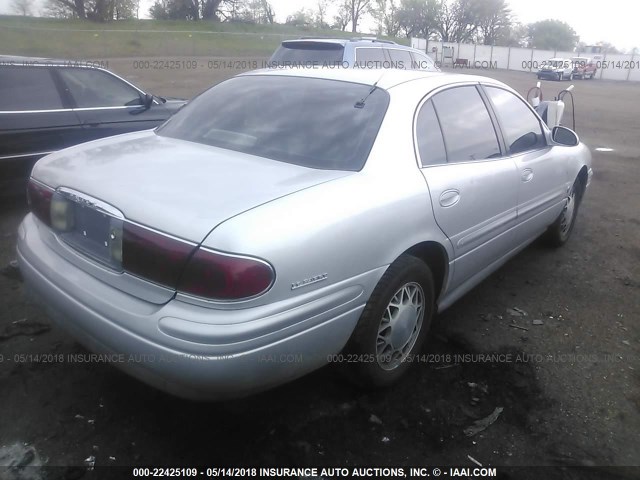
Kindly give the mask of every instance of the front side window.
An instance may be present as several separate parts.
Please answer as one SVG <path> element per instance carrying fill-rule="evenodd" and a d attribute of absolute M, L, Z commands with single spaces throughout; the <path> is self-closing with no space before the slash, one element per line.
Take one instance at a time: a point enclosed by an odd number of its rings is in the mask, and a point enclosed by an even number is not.
<path fill-rule="evenodd" d="M 442 130 L 447 150 L 447 157 L 449 162 L 461 162 L 479 160 L 499 157 L 501 153 L 493 124 L 485 105 L 475 86 L 453 87 L 437 94 L 432 99 Z"/>
<path fill-rule="evenodd" d="M 415 52 L 411 52 L 413 56 L 413 62 L 412 67 L 413 69 L 422 70 L 437 71 L 434 63 L 432 59 L 426 55 L 419 54 Z"/>
<path fill-rule="evenodd" d="M 524 103 L 524 102 L 512 93 L 506 90 L 499 88 L 485 86 L 485 90 L 493 105 L 501 125 L 510 154 L 515 154 L 526 151 L 542 148 L 546 145 L 544 134 L 538 118 Z"/>
<path fill-rule="evenodd" d="M 63 104 L 48 67 L 22 67 L 6 66 L 0 68 L 0 111 L 23 111 L 42 110 L 63 109 Z"/>
<path fill-rule="evenodd" d="M 249 75 L 234 78 L 217 85 L 190 102 L 156 132 L 160 135 L 237 151 L 307 167 L 331 170 L 360 170 L 365 163 L 383 119 L 389 102 L 389 95 L 385 90 L 367 85 L 322 79 L 281 76 Z"/>
<path fill-rule="evenodd" d="M 143 103 L 140 93 L 129 84 L 103 71 L 84 68 L 60 68 L 58 71 L 75 102 L 77 107 L 82 108 L 109 107 L 139 105 Z"/>
<path fill-rule="evenodd" d="M 411 54 L 408 50 L 392 49 L 388 49 L 388 52 L 393 63 L 393 68 L 410 69 L 412 68 L 412 59 Z"/>

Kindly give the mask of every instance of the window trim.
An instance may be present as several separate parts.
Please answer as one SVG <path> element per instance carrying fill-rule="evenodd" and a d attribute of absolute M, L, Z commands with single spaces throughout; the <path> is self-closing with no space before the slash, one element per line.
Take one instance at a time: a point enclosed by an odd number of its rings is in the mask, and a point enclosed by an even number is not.
<path fill-rule="evenodd" d="M 52 74 L 54 81 L 59 81 L 64 94 L 68 98 L 71 103 L 72 107 L 75 111 L 82 111 L 104 109 L 124 108 L 128 108 L 132 107 L 139 108 L 144 105 L 119 105 L 111 106 L 89 107 L 78 107 L 78 103 L 71 92 L 69 85 L 61 74 L 59 70 L 72 70 L 78 67 L 58 66 L 53 69 Z M 104 74 L 124 83 L 137 92 L 141 100 L 143 99 L 146 94 L 141 90 L 129 82 L 107 70 L 96 68 L 90 68 L 90 70 L 101 72 Z"/>
<path fill-rule="evenodd" d="M 70 66 L 58 64 L 34 64 L 32 65 L 12 65 L 0 66 L 0 71 L 4 68 L 43 68 L 48 69 L 63 104 L 63 108 L 53 109 L 15 110 L 0 110 L 0 114 L 27 114 L 32 113 L 36 114 L 43 113 L 72 112 L 114 109 L 122 109 L 139 108 L 143 105 L 118 106 L 96 107 L 79 107 L 75 106 L 75 102 L 71 95 L 62 88 L 67 86 L 56 70 L 62 68 L 77 69 L 81 68 L 101 71 L 118 79 L 132 87 L 143 96 L 147 94 L 146 93 L 125 79 L 108 70 L 100 68 L 88 66 Z M 153 104 L 160 104 L 154 97 Z M 74 103 L 70 105 L 66 102 L 70 99 Z"/>
<path fill-rule="evenodd" d="M 417 110 L 414 129 L 415 135 L 415 147 L 419 157 L 419 168 L 426 168 L 432 166 L 439 166 L 448 164 L 448 158 L 447 143 L 442 130 L 440 119 L 434 104 L 433 103 L 430 98 L 421 104 L 420 108 Z M 417 135 L 417 129 L 419 117 L 422 112 L 422 109 L 426 107 L 424 106 L 431 101 L 431 106 L 433 110 L 435 115 L 438 128 L 443 142 L 445 157 L 445 161 L 440 163 L 430 163 L 425 165 L 419 152 L 420 151 L 418 138 Z"/>
<path fill-rule="evenodd" d="M 474 81 L 467 81 L 463 82 L 458 82 L 445 85 L 436 88 L 428 92 L 420 101 L 414 112 L 413 125 L 413 129 L 414 151 L 418 168 L 422 169 L 429 168 L 435 168 L 447 165 L 476 163 L 483 162 L 490 162 L 503 159 L 507 156 L 501 131 L 496 123 L 492 110 L 486 105 L 486 101 L 483 95 L 485 93 L 480 90 L 480 82 Z M 501 151 L 499 157 L 474 160 L 469 160 L 453 162 L 449 162 L 449 154 L 445 137 L 442 129 L 438 112 L 435 104 L 433 105 L 442 134 L 447 156 L 447 162 L 438 164 L 424 166 L 419 152 L 417 134 L 417 122 L 419 113 L 424 104 L 433 98 L 437 94 L 450 89 L 469 86 L 475 87 L 488 112 L 496 138 L 499 147 Z"/>
<path fill-rule="evenodd" d="M 534 152 L 542 151 L 550 146 L 548 140 L 548 134 L 544 126 L 545 124 L 535 110 L 522 98 L 512 90 L 496 85 L 484 83 L 480 83 L 480 89 L 486 98 L 486 102 L 490 105 L 490 109 L 495 117 L 495 121 L 500 131 L 500 134 L 505 147 L 505 156 L 514 157 Z M 499 89 L 508 92 L 514 96 L 525 105 L 534 116 L 538 122 L 544 142 L 544 145 L 536 148 L 532 148 L 515 153 L 511 152 L 502 123 L 497 113 L 497 111 L 489 95 L 485 89 L 489 87 Z"/>

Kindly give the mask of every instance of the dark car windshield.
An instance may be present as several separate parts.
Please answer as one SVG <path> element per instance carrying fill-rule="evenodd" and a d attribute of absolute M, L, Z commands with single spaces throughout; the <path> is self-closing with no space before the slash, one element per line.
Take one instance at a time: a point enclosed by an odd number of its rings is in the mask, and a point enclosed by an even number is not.
<path fill-rule="evenodd" d="M 282 66 L 341 66 L 343 62 L 344 47 L 340 43 L 325 42 L 297 41 L 293 42 L 289 41 L 282 44 L 272 56 L 269 62 L 269 66 L 275 67 Z"/>
<path fill-rule="evenodd" d="M 155 132 L 160 135 L 233 150 L 307 167 L 334 170 L 360 170 L 366 161 L 387 108 L 390 95 L 384 90 L 366 85 L 321 79 L 281 76 L 257 76 L 235 77 L 210 89 L 192 101 Z"/>

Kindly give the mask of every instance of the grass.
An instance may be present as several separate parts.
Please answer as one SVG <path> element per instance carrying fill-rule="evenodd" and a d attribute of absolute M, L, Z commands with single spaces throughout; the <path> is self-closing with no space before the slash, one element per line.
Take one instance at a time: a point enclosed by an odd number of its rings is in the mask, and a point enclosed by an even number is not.
<path fill-rule="evenodd" d="M 2 48 L 0 54 L 82 59 L 118 58 L 123 57 L 217 56 L 230 57 L 269 56 L 283 40 L 304 36 L 347 37 L 358 36 L 348 32 L 281 25 L 256 25 L 237 23 L 200 21 L 188 21 L 130 20 L 99 23 L 86 21 L 14 16 L 0 16 L 0 44 Z M 395 40 L 399 42 L 407 44 L 407 39 Z"/>

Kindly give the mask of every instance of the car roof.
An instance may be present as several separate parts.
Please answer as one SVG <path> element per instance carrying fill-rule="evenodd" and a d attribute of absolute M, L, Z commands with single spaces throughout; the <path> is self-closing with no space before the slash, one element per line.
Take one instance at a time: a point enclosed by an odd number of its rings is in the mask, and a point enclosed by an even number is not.
<path fill-rule="evenodd" d="M 409 50 L 416 50 L 411 47 L 394 42 L 390 40 L 386 40 L 374 37 L 335 38 L 310 37 L 303 37 L 289 40 L 283 40 L 282 45 L 301 43 L 328 43 L 336 45 L 342 45 L 343 47 L 349 43 L 355 44 L 359 46 L 363 45 L 381 47 L 394 45 L 394 47 L 405 48 Z"/>
<path fill-rule="evenodd" d="M 475 82 L 490 83 L 498 85 L 505 85 L 501 82 L 487 77 L 472 75 L 425 71 L 421 70 L 381 69 L 335 68 L 303 68 L 290 67 L 286 68 L 263 69 L 249 72 L 238 75 L 243 76 L 255 75 L 260 76 L 289 76 L 294 77 L 317 78 L 357 83 L 373 86 L 374 84 L 384 89 L 390 89 L 398 85 L 408 82 L 421 79 L 428 79 L 434 88 L 454 83 L 469 82 Z"/>
<path fill-rule="evenodd" d="M 105 69 L 101 66 L 90 62 L 67 59 L 59 59 L 43 57 L 33 57 L 9 55 L 0 55 L 0 66 L 50 66 L 59 66 L 83 68 L 88 68 Z"/>

